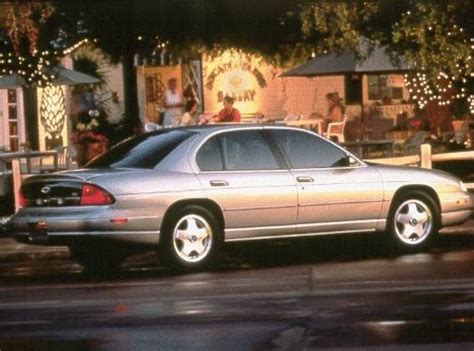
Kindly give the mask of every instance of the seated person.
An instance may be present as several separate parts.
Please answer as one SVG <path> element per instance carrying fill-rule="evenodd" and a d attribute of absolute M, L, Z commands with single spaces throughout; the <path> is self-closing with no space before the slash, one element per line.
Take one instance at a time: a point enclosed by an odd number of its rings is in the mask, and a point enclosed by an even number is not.
<path fill-rule="evenodd" d="M 333 92 L 326 95 L 326 100 L 328 107 L 328 112 L 324 120 L 323 127 L 323 131 L 327 132 L 327 130 L 329 123 L 342 122 L 344 118 L 345 109 L 339 96 L 337 92 Z M 339 132 L 334 130 L 333 130 L 333 132 Z"/>
<path fill-rule="evenodd" d="M 180 118 L 179 126 L 180 125 L 182 126 L 187 125 L 192 125 L 196 124 L 195 116 L 194 116 L 196 113 L 198 108 L 198 104 L 196 100 L 190 100 L 186 103 L 185 107 L 185 111 L 184 113 Z"/>

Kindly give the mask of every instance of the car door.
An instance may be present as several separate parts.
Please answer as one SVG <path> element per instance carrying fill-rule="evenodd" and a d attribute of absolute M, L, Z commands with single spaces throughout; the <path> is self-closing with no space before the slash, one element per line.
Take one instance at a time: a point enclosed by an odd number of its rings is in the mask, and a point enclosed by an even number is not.
<path fill-rule="evenodd" d="M 296 183 L 298 191 L 298 208 L 297 233 L 332 232 L 340 232 L 357 230 L 368 231 L 375 230 L 380 215 L 383 198 L 383 187 L 381 179 L 377 172 L 370 167 L 354 159 L 353 163 L 349 162 L 348 154 L 341 148 L 313 133 L 301 130 L 279 129 L 270 129 L 270 133 L 284 154 Z"/>
<path fill-rule="evenodd" d="M 224 212 L 226 241 L 240 240 L 273 236 L 294 234 L 297 214 L 297 192 L 293 177 L 289 171 L 267 141 L 261 129 L 251 129 L 249 130 L 226 131 L 213 136 L 204 143 L 196 154 L 196 163 L 199 169 L 198 177 L 208 197 L 220 205 Z"/>

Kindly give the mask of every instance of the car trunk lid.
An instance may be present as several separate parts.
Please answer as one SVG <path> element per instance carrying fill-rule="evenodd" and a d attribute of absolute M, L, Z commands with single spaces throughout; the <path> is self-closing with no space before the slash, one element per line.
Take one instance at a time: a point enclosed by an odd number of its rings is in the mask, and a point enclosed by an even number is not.
<path fill-rule="evenodd" d="M 130 172 L 132 170 L 122 169 L 96 169 L 92 170 L 84 169 L 79 170 L 68 171 L 51 174 L 39 175 L 28 178 L 23 182 L 21 189 L 21 194 L 23 198 L 23 204 L 27 207 L 47 207 L 70 206 L 79 206 L 81 203 L 81 197 L 83 185 L 90 182 L 95 178 L 114 174 Z"/>

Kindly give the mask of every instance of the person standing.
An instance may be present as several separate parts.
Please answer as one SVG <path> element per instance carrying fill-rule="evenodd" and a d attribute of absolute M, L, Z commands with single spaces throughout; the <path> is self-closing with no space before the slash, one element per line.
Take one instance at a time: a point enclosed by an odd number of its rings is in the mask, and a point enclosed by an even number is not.
<path fill-rule="evenodd" d="M 241 116 L 239 110 L 233 107 L 234 102 L 234 98 L 230 97 L 231 96 L 227 96 L 225 97 L 224 98 L 224 107 L 218 114 L 213 117 L 213 121 L 216 122 L 228 122 L 239 123 L 241 119 Z"/>
<path fill-rule="evenodd" d="M 181 116 L 179 125 L 185 126 L 186 125 L 195 125 L 196 123 L 194 114 L 195 115 L 196 113 L 198 108 L 198 104 L 196 100 L 189 100 L 186 104 L 184 114 Z"/>
<path fill-rule="evenodd" d="M 168 88 L 165 93 L 165 99 L 164 106 L 166 110 L 164 114 L 164 119 L 163 123 L 164 127 L 171 127 L 178 126 L 180 121 L 181 113 L 181 108 L 183 105 L 182 98 L 177 89 L 177 82 L 176 78 L 172 78 L 168 80 Z"/>

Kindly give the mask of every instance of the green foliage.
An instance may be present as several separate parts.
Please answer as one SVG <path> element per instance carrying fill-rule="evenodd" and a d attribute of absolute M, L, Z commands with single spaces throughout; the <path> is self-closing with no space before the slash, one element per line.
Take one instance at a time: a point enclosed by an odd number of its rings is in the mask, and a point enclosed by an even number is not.
<path fill-rule="evenodd" d="M 470 75 L 472 71 L 472 52 L 466 32 L 457 22 L 455 16 L 456 6 L 451 4 L 444 6 L 439 3 L 419 3 L 414 5 L 413 9 L 404 13 L 399 23 L 395 23 L 393 30 L 393 48 L 402 54 L 417 68 L 426 72 L 432 77 L 436 77 L 441 71 L 457 79 Z"/>
<path fill-rule="evenodd" d="M 472 87 L 474 61 L 472 57 L 474 52 L 474 27 L 473 22 L 474 4 L 472 0 L 451 1 L 447 0 L 404 0 L 354 1 L 350 0 L 340 1 L 321 1 L 311 0 L 302 5 L 301 17 L 304 41 L 312 43 L 316 54 L 330 51 L 357 50 L 357 42 L 361 37 L 365 37 L 380 45 L 386 46 L 395 58 L 403 56 L 417 71 L 423 72 L 427 82 L 427 91 L 431 91 L 432 97 L 438 96 L 437 101 L 445 103 L 459 102 L 458 106 L 467 106 L 463 101 L 473 94 Z"/>
<path fill-rule="evenodd" d="M 100 82 L 98 85 L 100 89 L 107 84 L 108 78 L 105 69 L 101 66 L 99 62 L 85 55 L 75 55 L 73 61 L 74 69 L 80 72 L 87 74 L 100 80 Z"/>
<path fill-rule="evenodd" d="M 302 8 L 301 14 L 302 30 L 306 41 L 312 44 L 313 50 L 316 55 L 329 52 L 338 52 L 351 49 L 356 51 L 358 47 L 360 37 L 367 34 L 368 24 L 372 17 L 378 11 L 378 3 L 374 2 L 313 1 Z"/>
<path fill-rule="evenodd" d="M 230 0 L 115 0 L 91 1 L 54 1 L 56 11 L 48 14 L 47 19 L 31 18 L 38 29 L 37 45 L 40 52 L 48 50 L 60 56 L 63 49 L 86 37 L 97 40 L 97 45 L 110 56 L 113 62 L 121 61 L 132 67 L 134 54 L 158 57 L 163 49 L 174 56 L 189 59 L 199 57 L 203 52 L 215 54 L 229 48 L 234 48 L 260 55 L 269 62 L 282 66 L 296 65 L 305 61 L 312 56 L 334 51 L 357 50 L 361 37 L 370 38 L 376 44 L 386 46 L 395 57 L 404 56 L 414 68 L 424 72 L 434 94 L 446 87 L 439 84 L 438 75 L 447 76 L 453 87 L 453 94 L 465 98 L 473 94 L 472 87 L 473 73 L 474 1 L 469 0 L 284 0 L 238 1 Z"/>

